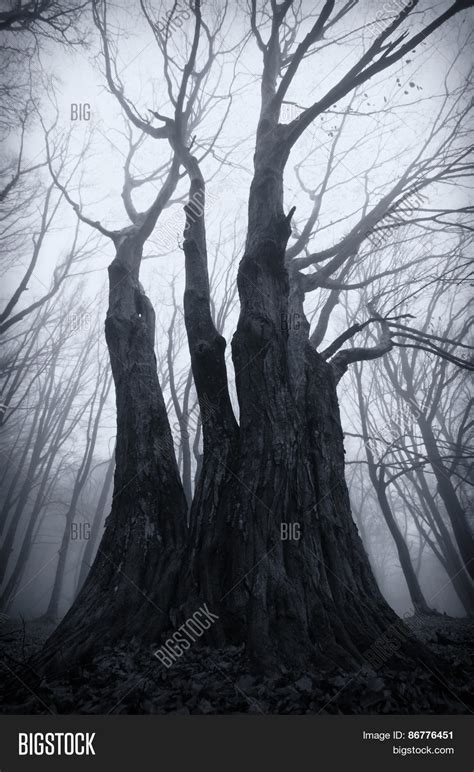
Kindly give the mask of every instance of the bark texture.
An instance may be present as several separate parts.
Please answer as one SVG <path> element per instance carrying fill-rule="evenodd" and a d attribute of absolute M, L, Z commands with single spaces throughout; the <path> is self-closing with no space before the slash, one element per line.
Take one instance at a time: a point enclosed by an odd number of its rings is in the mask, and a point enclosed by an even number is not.
<path fill-rule="evenodd" d="M 179 625 L 204 602 L 219 618 L 203 640 L 219 644 L 245 644 L 247 653 L 267 669 L 287 663 L 352 666 L 363 663 L 372 642 L 397 619 L 378 590 L 352 516 L 344 476 L 344 451 L 334 369 L 312 346 L 303 309 L 304 293 L 285 256 L 292 218 L 283 211 L 283 172 L 289 149 L 285 142 L 285 128 L 262 118 L 258 129 L 254 177 L 250 189 L 247 239 L 237 278 L 241 309 L 232 349 L 240 416 L 238 426 L 229 397 L 225 359 L 225 341 L 216 328 L 211 314 L 204 220 L 204 182 L 195 158 L 182 146 L 179 153 L 190 180 L 184 244 L 186 279 L 184 309 L 193 376 L 201 411 L 204 451 L 186 535 L 187 502 L 177 469 L 170 430 L 156 370 L 153 309 L 137 279 L 143 242 L 132 228 L 117 240 L 117 255 L 110 267 L 110 297 L 106 331 L 117 398 L 117 450 L 112 509 L 95 562 L 75 604 L 48 644 L 41 664 L 63 657 L 66 663 L 89 654 L 106 642 L 135 634 L 157 640 L 157 635 Z M 413 648 L 408 637 L 398 656 Z"/>
<path fill-rule="evenodd" d="M 208 635 L 216 642 L 245 643 L 251 656 L 270 667 L 280 663 L 359 664 L 376 636 L 382 633 L 396 618 L 379 593 L 352 516 L 344 476 L 344 449 L 333 368 L 311 346 L 302 308 L 302 295 L 290 280 L 285 254 L 291 219 L 282 212 L 282 180 L 285 157 L 276 132 L 273 144 L 268 134 L 255 158 L 255 175 L 250 191 L 248 237 L 238 276 L 241 311 L 232 347 L 240 414 L 238 441 L 225 444 L 215 432 L 212 447 L 205 448 L 203 468 L 192 511 L 192 577 L 195 595 L 220 616 Z M 292 525 L 298 527 L 300 538 L 286 538 Z M 214 473 L 206 478 L 206 466 Z M 199 394 L 199 377 L 195 378 Z"/>
<path fill-rule="evenodd" d="M 169 626 L 171 609 L 185 537 L 186 502 L 178 472 L 167 414 L 157 374 L 154 346 L 154 311 L 138 280 L 142 241 L 133 232 L 118 239 L 116 256 L 109 269 L 110 294 L 105 329 L 115 386 L 117 410 L 117 442 L 113 501 L 102 541 L 89 574 L 72 608 L 49 640 L 39 662 L 40 666 L 53 669 L 86 658 L 107 643 L 137 635 L 142 638 L 157 639 L 161 630 Z"/>

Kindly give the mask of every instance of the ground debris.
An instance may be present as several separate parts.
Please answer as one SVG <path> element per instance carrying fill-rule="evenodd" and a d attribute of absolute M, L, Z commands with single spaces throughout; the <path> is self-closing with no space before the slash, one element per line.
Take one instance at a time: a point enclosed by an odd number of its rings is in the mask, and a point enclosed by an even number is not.
<path fill-rule="evenodd" d="M 37 679 L 31 693 L 19 687 L 15 695 L 10 688 L 0 699 L 0 712 L 6 713 L 147 714 L 254 714 L 271 713 L 294 714 L 340 713 L 345 714 L 409 714 L 466 713 L 472 711 L 472 652 L 474 637 L 474 620 L 435 615 L 418 620 L 414 631 L 435 657 L 440 666 L 436 675 L 421 660 L 418 668 L 408 671 L 394 669 L 394 663 L 389 660 L 376 671 L 364 668 L 353 674 L 339 669 L 298 672 L 282 668 L 281 672 L 256 675 L 241 648 L 235 646 L 219 649 L 197 646 L 187 651 L 168 669 L 152 654 L 158 645 L 142 646 L 138 641 L 107 649 L 84 669 L 68 673 L 67 677 L 53 681 Z M 7 669 L 14 673 L 22 667 L 22 680 L 28 677 L 27 657 L 40 648 L 52 628 L 32 622 L 11 624 L 0 634 L 0 652 Z"/>

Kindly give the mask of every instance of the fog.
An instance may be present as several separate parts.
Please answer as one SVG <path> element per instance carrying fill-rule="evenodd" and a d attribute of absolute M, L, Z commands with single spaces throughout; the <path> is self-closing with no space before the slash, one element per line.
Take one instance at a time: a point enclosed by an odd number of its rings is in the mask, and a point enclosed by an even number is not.
<path fill-rule="evenodd" d="M 467 402 L 467 376 L 455 360 L 465 356 L 448 341 L 464 340 L 469 288 L 466 265 L 471 245 L 469 182 L 462 170 L 469 68 L 467 20 L 455 17 L 398 64 L 358 87 L 318 118 L 294 147 L 285 171 L 285 210 L 296 207 L 288 249 L 296 248 L 311 222 L 299 259 L 330 248 L 342 240 L 403 175 L 415 185 L 430 179 L 417 203 L 401 200 L 396 222 L 382 221 L 381 237 L 367 239 L 349 271 L 336 277 L 355 287 L 340 291 L 317 346 L 322 351 L 350 326 L 368 319 L 367 303 L 385 315 L 411 315 L 398 321 L 442 338 L 455 358 L 439 366 L 434 350 L 394 348 L 387 356 L 391 373 L 400 376 L 400 393 L 396 392 L 382 358 L 361 362 L 339 382 L 338 390 L 346 450 L 346 476 L 354 516 L 380 590 L 399 615 L 414 610 L 394 539 L 384 518 L 368 467 L 395 480 L 386 486 L 390 508 L 408 549 L 427 606 L 457 617 L 466 612 L 448 574 L 437 512 L 453 545 L 456 539 L 430 464 L 417 417 L 403 407 L 402 352 L 413 373 L 415 400 L 429 420 L 469 523 Z M 42 208 L 51 185 L 48 221 L 37 260 L 14 308 L 17 314 L 50 292 L 73 245 L 75 253 L 57 292 L 3 333 L 2 351 L 4 412 L 1 438 L 4 535 L 14 531 L 4 575 L 2 612 L 32 620 L 47 615 L 64 533 L 68 529 L 66 567 L 60 589 L 58 616 L 65 614 L 79 590 L 87 545 L 93 537 L 95 555 L 111 505 L 113 486 L 105 477 L 116 444 L 115 397 L 103 330 L 107 304 L 107 268 L 114 256 L 112 241 L 82 220 L 75 240 L 77 203 L 83 216 L 111 231 L 130 224 L 123 203 L 124 166 L 135 181 L 132 190 L 136 210 L 146 210 L 158 193 L 171 152 L 167 142 L 153 140 L 135 128 L 108 87 L 100 36 L 88 13 L 79 23 L 87 47 L 42 39 L 33 57 L 25 101 L 28 108 L 23 137 L 14 118 L 4 132 L 2 174 L 6 185 L 23 142 L 22 168 L 44 164 L 23 177 L 13 199 L 2 201 L 2 238 L 7 241 L 2 266 L 2 301 L 5 308 L 24 276 L 41 229 Z M 206 183 L 206 228 L 213 317 L 228 343 L 226 357 L 231 402 L 238 418 L 239 410 L 230 345 L 240 312 L 235 278 L 245 242 L 248 198 L 260 101 L 261 53 L 249 31 L 246 3 L 224 3 L 202 2 L 202 13 L 212 29 L 220 18 L 216 60 L 203 88 L 204 116 L 191 133 Z M 155 309 L 157 367 L 182 474 L 186 444 L 190 460 L 189 482 L 192 490 L 203 449 L 197 395 L 191 377 L 182 301 L 185 284 L 183 234 L 188 183 L 184 175 L 145 245 L 140 280 Z M 150 111 L 171 117 L 172 111 L 161 54 L 138 4 L 114 2 L 107 11 L 114 74 L 135 115 L 156 127 L 164 125 Z M 324 55 L 303 61 L 280 118 L 288 123 L 333 86 L 371 44 L 378 3 L 365 2 L 337 25 L 337 44 L 322 40 Z M 194 20 L 183 13 L 170 37 L 169 79 L 173 84 L 179 75 L 178 61 L 190 50 Z M 306 293 L 304 308 L 313 333 L 332 289 L 330 282 Z M 410 33 L 423 26 L 444 3 L 428 4 L 410 17 Z M 313 24 L 313 3 L 304 1 L 299 40 Z M 354 345 L 376 345 L 376 333 L 368 326 Z M 152 3 L 153 19 L 160 21 L 171 4 Z M 68 192 L 69 201 L 52 181 L 51 169 Z M 321 265 L 309 264 L 302 271 L 311 276 Z M 11 32 L 11 46 L 28 46 Z M 446 385 L 439 395 L 431 387 L 442 379 Z M 11 587 L 8 583 L 21 559 L 21 567 Z M 3 66 L 9 68 L 7 50 L 2 54 Z M 296 326 L 302 321 L 293 317 L 284 322 Z M 74 514 L 68 517 L 75 489 Z M 83 120 L 75 117 L 84 104 Z M 20 557 L 26 539 L 31 545 Z M 138 143 L 131 158 L 130 143 Z M 381 277 L 365 283 L 370 274 Z"/>

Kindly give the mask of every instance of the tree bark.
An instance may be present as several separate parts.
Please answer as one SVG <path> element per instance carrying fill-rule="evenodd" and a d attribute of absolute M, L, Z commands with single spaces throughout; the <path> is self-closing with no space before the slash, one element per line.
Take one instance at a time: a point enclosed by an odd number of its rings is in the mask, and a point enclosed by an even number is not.
<path fill-rule="evenodd" d="M 158 639 L 160 631 L 168 626 L 184 541 L 186 517 L 186 502 L 179 477 L 165 405 L 158 380 L 154 347 L 154 311 L 138 280 L 143 244 L 141 234 L 132 229 L 117 238 L 117 254 L 109 268 L 109 306 L 105 326 L 106 339 L 109 350 L 116 393 L 117 419 L 116 463 L 112 507 L 98 552 L 88 576 L 74 604 L 47 643 L 36 664 L 46 671 L 59 669 L 92 654 L 106 643 L 140 634 L 142 639 Z"/>
<path fill-rule="evenodd" d="M 194 571 L 198 594 L 220 618 L 208 633 L 211 640 L 246 644 L 248 653 L 269 666 L 282 662 L 354 665 L 361 662 L 373 639 L 397 619 L 379 593 L 351 513 L 344 475 L 344 452 L 334 373 L 308 342 L 308 326 L 302 311 L 297 335 L 290 334 L 286 323 L 298 303 L 298 292 L 292 293 L 284 254 L 291 227 L 282 205 L 282 180 L 285 157 L 277 132 L 273 138 L 266 131 L 265 142 L 257 143 L 254 178 L 250 191 L 248 236 L 238 275 L 241 311 L 232 347 L 240 412 L 240 427 L 236 452 L 215 460 L 220 480 L 212 484 L 211 517 L 205 501 L 197 496 L 193 505 Z M 205 442 L 203 471 L 214 455 Z M 296 525 L 302 538 L 282 538 Z"/>
<path fill-rule="evenodd" d="M 115 451 L 107 465 L 107 468 L 102 487 L 92 521 L 91 526 L 90 538 L 87 540 L 85 549 L 82 557 L 79 575 L 77 585 L 77 591 L 79 591 L 83 585 L 91 566 L 92 561 L 96 548 L 105 507 L 113 480 L 115 465 Z"/>
<path fill-rule="evenodd" d="M 58 554 L 58 560 L 51 595 L 45 615 L 47 619 L 56 621 L 59 614 L 59 601 L 63 586 L 68 553 L 71 537 L 71 526 L 74 520 L 82 491 L 87 481 L 92 463 L 102 412 L 105 403 L 110 389 L 110 377 L 106 373 L 97 407 L 96 399 L 99 388 L 99 382 L 97 383 L 94 396 L 91 401 L 86 445 L 81 463 L 77 472 L 68 509 L 65 516 L 65 525 Z"/>

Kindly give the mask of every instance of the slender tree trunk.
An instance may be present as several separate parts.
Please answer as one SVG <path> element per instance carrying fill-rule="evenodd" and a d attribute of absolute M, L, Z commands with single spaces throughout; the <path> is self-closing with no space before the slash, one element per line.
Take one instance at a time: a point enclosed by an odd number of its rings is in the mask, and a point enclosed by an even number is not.
<path fill-rule="evenodd" d="M 427 455 L 437 482 L 439 494 L 445 506 L 453 531 L 459 551 L 463 560 L 465 569 L 474 580 L 474 537 L 467 521 L 466 514 L 460 503 L 452 483 L 449 470 L 443 462 L 438 447 L 431 423 L 420 410 L 416 408 L 414 415 L 418 424 L 425 446 Z M 387 372 L 394 387 L 412 410 L 417 404 L 416 394 L 413 387 L 412 374 L 406 354 L 402 350 L 401 355 L 402 369 L 406 384 L 406 389 L 403 388 L 390 367 L 386 366 Z"/>
<path fill-rule="evenodd" d="M 49 472 L 52 466 L 53 459 L 52 456 L 46 467 L 42 479 L 39 490 L 29 515 L 27 525 L 21 541 L 21 545 L 12 570 L 5 584 L 0 597 L 0 609 L 8 609 L 13 601 L 14 595 L 13 594 L 18 584 L 20 578 L 26 568 L 33 544 L 33 536 L 35 527 L 42 509 L 42 504 L 46 487 L 48 482 Z"/>
<path fill-rule="evenodd" d="M 401 568 L 406 581 L 411 600 L 416 613 L 431 613 L 420 586 L 418 578 L 413 566 L 409 550 L 406 541 L 394 516 L 387 496 L 386 487 L 383 477 L 383 469 L 379 474 L 370 446 L 366 415 L 366 406 L 364 402 L 360 370 L 356 366 L 355 371 L 362 431 L 368 467 L 369 476 L 373 485 L 381 511 L 396 547 Z"/>
<path fill-rule="evenodd" d="M 474 615 L 474 586 L 469 576 L 466 572 L 465 568 L 453 543 L 449 532 L 428 486 L 422 470 L 418 468 L 417 475 L 421 491 L 421 499 L 429 511 L 433 520 L 437 525 L 439 532 L 439 537 L 438 542 L 445 561 L 445 567 L 452 584 L 459 598 L 465 609 L 467 614 Z"/>
<path fill-rule="evenodd" d="M 400 563 L 407 585 L 415 613 L 422 613 L 427 614 L 432 612 L 426 601 L 419 582 L 418 576 L 418 572 L 414 569 L 409 549 L 404 537 L 393 514 L 386 492 L 386 488 L 384 482 L 375 475 L 373 481 L 381 510 L 390 532 L 395 543 Z"/>
<path fill-rule="evenodd" d="M 50 411 L 51 396 L 54 385 L 55 367 L 57 358 L 57 354 L 51 366 L 48 380 L 40 392 L 38 408 L 34 412 L 32 422 L 19 465 L 20 477 L 24 467 L 26 468 L 20 489 L 17 495 L 16 504 L 7 529 L 0 552 L 0 583 L 4 580 L 8 564 L 22 516 L 38 471 L 47 436 L 48 418 Z M 2 522 L 6 526 L 8 515 L 8 511 L 12 505 L 11 500 L 15 491 L 16 483 L 16 478 L 13 478 L 4 502 L 4 510 L 2 514 Z M 27 461 L 29 452 L 31 457 Z"/>
<path fill-rule="evenodd" d="M 420 414 L 417 419 L 431 466 L 437 482 L 439 494 L 446 508 L 460 553 L 463 559 L 466 570 L 474 579 L 474 539 L 468 524 L 464 510 L 460 503 L 450 477 L 449 471 L 442 461 L 431 426 L 424 416 Z"/>
<path fill-rule="evenodd" d="M 69 435 L 77 418 L 66 427 L 67 420 L 79 387 L 77 375 L 84 363 L 88 350 L 86 346 L 70 373 L 64 391 L 57 385 L 56 370 L 60 347 L 54 353 L 48 373 L 48 377 L 38 397 L 39 408 L 35 411 L 29 436 L 29 440 L 33 439 L 30 458 L 26 466 L 25 478 L 21 486 L 16 502 L 16 506 L 10 521 L 0 553 L 0 581 L 3 581 L 8 561 L 31 489 L 39 473 L 43 474 L 40 486 L 40 491 L 44 488 L 55 457 L 64 441 Z M 21 460 L 22 468 L 25 463 L 30 449 L 28 440 Z M 64 392 L 65 403 L 60 411 L 57 410 L 57 404 Z M 5 603 L 8 599 L 10 590 L 5 589 L 2 598 Z M 36 517 L 38 509 L 32 508 L 32 518 Z M 29 547 L 24 545 L 23 537 L 21 552 Z M 30 532 L 29 524 L 26 529 L 26 535 Z M 9 496 L 15 488 L 10 487 Z M 11 590 L 11 581 L 7 584 Z M 37 502 L 42 499 L 36 498 Z"/>
<path fill-rule="evenodd" d="M 61 541 L 58 560 L 51 594 L 45 616 L 49 619 L 54 620 L 58 619 L 60 597 L 63 586 L 68 553 L 71 537 L 71 527 L 74 521 L 80 496 L 87 481 L 92 462 L 102 413 L 111 385 L 110 376 L 106 373 L 98 403 L 96 408 L 96 399 L 99 389 L 100 379 L 98 379 L 94 395 L 91 400 L 86 445 L 81 463 L 77 473 L 68 509 L 65 516 L 65 525 Z"/>
<path fill-rule="evenodd" d="M 66 403 L 63 405 L 59 420 L 54 436 L 50 442 L 42 471 L 40 485 L 36 495 L 22 540 L 18 556 L 14 567 L 6 583 L 0 598 L 0 608 L 9 608 L 13 598 L 13 594 L 24 571 L 32 548 L 35 528 L 45 503 L 46 493 L 50 479 L 51 471 L 63 440 L 65 428 L 68 418 L 71 429 L 70 413 L 77 392 L 78 384 L 73 372 L 70 377 L 72 387 L 69 392 Z M 39 457 L 40 450 L 44 450 L 44 441 L 42 440 L 39 450 L 34 450 Z M 19 501 L 19 506 L 26 504 L 27 496 L 25 502 Z M 6 539 L 4 547 L 6 549 L 9 543 Z"/>
<path fill-rule="evenodd" d="M 9 611 L 13 602 L 22 589 L 29 586 L 25 576 L 32 550 L 35 544 L 35 540 L 44 518 L 44 512 L 50 492 L 55 486 L 60 473 L 58 468 L 51 477 L 50 474 L 56 454 L 52 453 L 43 474 L 40 486 L 29 517 L 27 527 L 23 536 L 20 549 L 13 569 L 10 575 L 0 598 L 0 608 Z"/>

